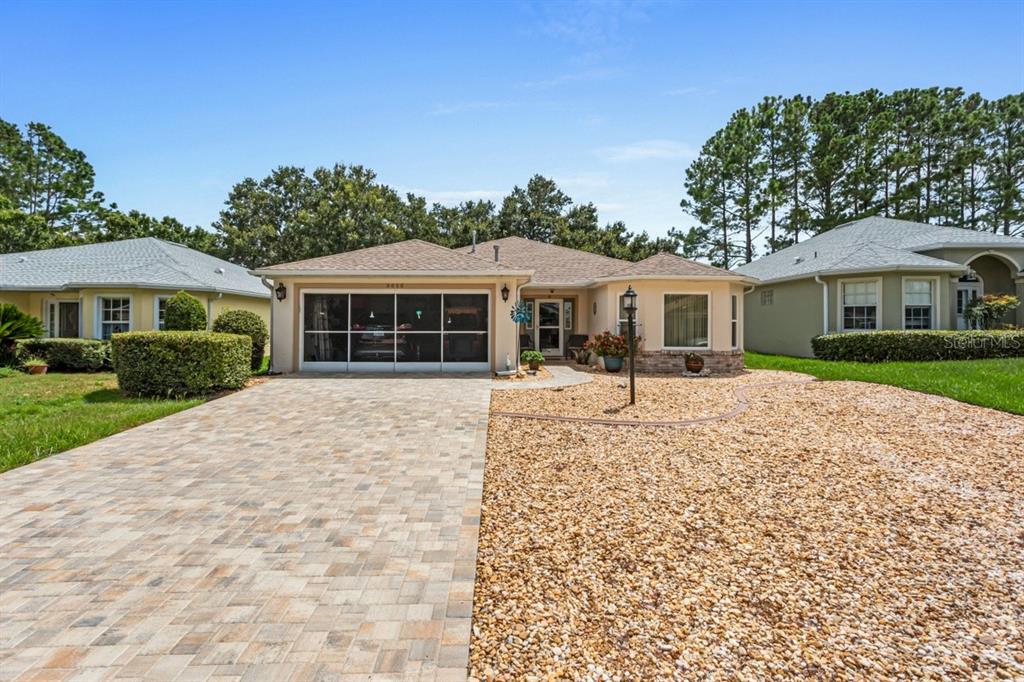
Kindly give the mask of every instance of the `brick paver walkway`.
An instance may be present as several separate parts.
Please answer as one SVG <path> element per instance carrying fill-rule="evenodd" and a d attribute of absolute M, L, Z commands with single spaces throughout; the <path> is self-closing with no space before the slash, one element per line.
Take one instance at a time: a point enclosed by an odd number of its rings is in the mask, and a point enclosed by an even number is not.
<path fill-rule="evenodd" d="M 465 679 L 467 664 L 490 380 L 482 378 L 390 378 L 278 379 L 0 476 L 0 679 L 292 680 L 405 679 Z"/>

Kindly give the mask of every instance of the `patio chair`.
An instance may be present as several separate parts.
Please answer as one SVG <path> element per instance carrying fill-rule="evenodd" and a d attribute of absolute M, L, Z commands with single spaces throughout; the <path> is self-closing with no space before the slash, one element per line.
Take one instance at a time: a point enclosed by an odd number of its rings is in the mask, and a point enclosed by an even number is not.
<path fill-rule="evenodd" d="M 566 359 L 577 359 L 578 353 L 584 349 L 584 346 L 588 339 L 588 336 L 584 334 L 574 334 L 569 336 L 566 346 Z"/>

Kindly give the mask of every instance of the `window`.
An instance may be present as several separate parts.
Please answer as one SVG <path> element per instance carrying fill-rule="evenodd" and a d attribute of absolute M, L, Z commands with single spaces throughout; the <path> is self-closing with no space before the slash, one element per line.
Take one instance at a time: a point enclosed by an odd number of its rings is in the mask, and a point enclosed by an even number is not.
<path fill-rule="evenodd" d="M 99 301 L 100 335 L 102 339 L 109 340 L 114 333 L 126 332 L 130 330 L 131 300 L 127 297 L 101 297 Z"/>
<path fill-rule="evenodd" d="M 878 284 L 877 280 L 869 281 L 847 282 L 841 283 L 842 309 L 842 327 L 843 331 L 874 330 L 878 328 L 878 305 L 877 292 Z"/>
<path fill-rule="evenodd" d="M 571 330 L 573 321 L 573 302 L 570 300 L 564 300 L 563 304 L 564 330 Z"/>
<path fill-rule="evenodd" d="M 760 291 L 760 302 L 762 306 L 768 306 L 773 305 L 773 296 L 774 292 L 773 289 L 768 289 Z"/>
<path fill-rule="evenodd" d="M 738 295 L 731 295 L 731 339 L 732 347 L 735 348 L 739 347 L 738 340 Z"/>
<path fill-rule="evenodd" d="M 664 346 L 670 348 L 709 348 L 709 322 L 710 294 L 664 294 Z"/>
<path fill-rule="evenodd" d="M 170 297 L 162 296 L 158 296 L 155 300 L 155 311 L 154 318 L 156 323 L 154 327 L 158 330 L 164 330 L 165 325 L 166 304 Z"/>
<path fill-rule="evenodd" d="M 933 299 L 934 293 L 933 280 L 927 279 L 904 279 L 903 303 L 904 307 L 904 329 L 916 330 L 933 329 Z"/>

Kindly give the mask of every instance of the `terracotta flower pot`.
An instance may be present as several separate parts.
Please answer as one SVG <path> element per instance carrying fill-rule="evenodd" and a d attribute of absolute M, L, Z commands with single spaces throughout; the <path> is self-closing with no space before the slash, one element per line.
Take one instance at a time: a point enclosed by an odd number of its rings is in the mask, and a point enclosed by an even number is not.
<path fill-rule="evenodd" d="M 685 361 L 685 366 L 688 371 L 695 374 L 701 372 L 704 368 L 704 360 L 699 354 L 691 357 L 687 357 Z"/>
<path fill-rule="evenodd" d="M 604 356 L 604 365 L 606 370 L 610 373 L 617 373 L 622 369 L 623 363 L 623 358 L 618 357 Z"/>
<path fill-rule="evenodd" d="M 27 368 L 28 373 L 34 375 L 39 375 L 47 373 L 48 366 L 44 365 L 34 365 Z"/>
<path fill-rule="evenodd" d="M 538 371 L 541 364 L 537 361 L 530 361 L 528 364 L 529 369 L 532 371 Z"/>

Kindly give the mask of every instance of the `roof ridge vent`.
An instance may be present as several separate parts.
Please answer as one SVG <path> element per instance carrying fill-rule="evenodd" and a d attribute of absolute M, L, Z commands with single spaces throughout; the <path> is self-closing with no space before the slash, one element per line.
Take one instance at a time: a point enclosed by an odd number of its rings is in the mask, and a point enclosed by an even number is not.
<path fill-rule="evenodd" d="M 794 257 L 794 264 L 798 264 L 802 262 L 803 262 L 804 258 L 802 255 L 799 255 Z"/>

